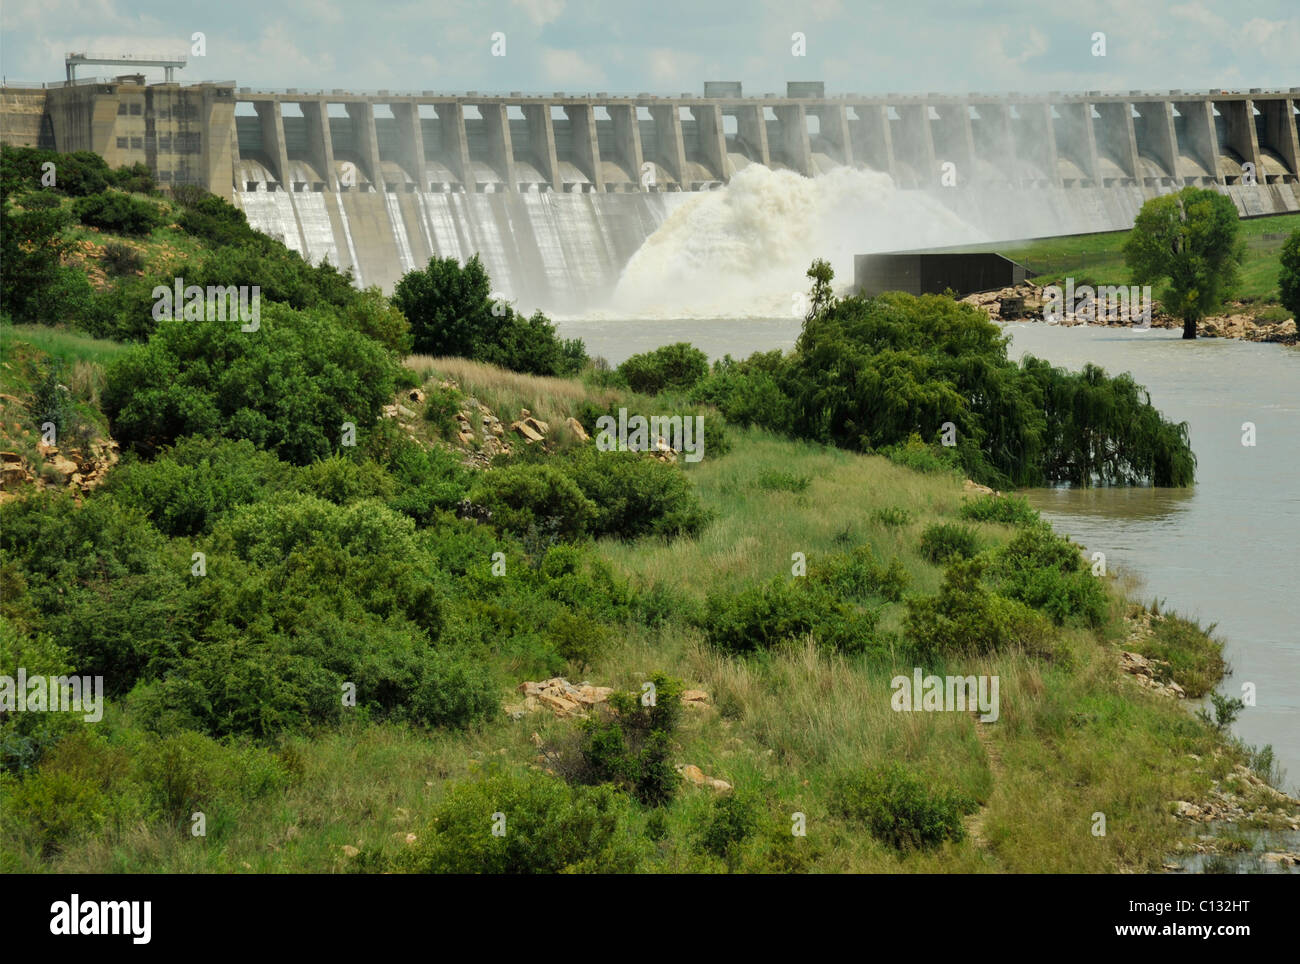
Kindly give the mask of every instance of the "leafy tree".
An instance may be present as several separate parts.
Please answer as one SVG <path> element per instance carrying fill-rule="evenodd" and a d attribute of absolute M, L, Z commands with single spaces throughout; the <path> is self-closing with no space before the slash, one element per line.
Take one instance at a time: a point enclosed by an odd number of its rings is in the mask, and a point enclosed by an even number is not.
<path fill-rule="evenodd" d="M 7 198 L 0 202 L 0 292 L 5 309 L 17 322 L 39 321 L 40 292 L 52 284 L 60 270 L 62 253 L 68 246 L 61 233 L 71 220 L 70 213 L 57 208 L 17 208 Z"/>
<path fill-rule="evenodd" d="M 382 345 L 342 325 L 328 310 L 297 311 L 279 304 L 263 305 L 259 330 L 245 333 L 237 320 L 162 321 L 149 341 L 112 363 L 106 375 L 103 402 L 115 439 L 147 455 L 185 435 L 200 434 L 247 440 L 300 465 L 330 454 L 341 444 L 345 423 L 352 422 L 359 435 L 375 422 L 394 390 L 396 363 Z"/>
<path fill-rule="evenodd" d="M 426 267 L 406 273 L 395 286 L 392 301 L 411 323 L 414 351 L 426 354 L 474 357 L 481 332 L 491 325 L 490 279 L 477 254 L 462 266 L 454 257 L 431 258 Z"/>
<path fill-rule="evenodd" d="M 1166 307 L 1184 320 L 1184 339 L 1195 339 L 1197 322 L 1217 306 L 1236 283 L 1243 250 L 1239 241 L 1239 219 L 1233 200 L 1217 191 L 1189 186 L 1177 193 L 1150 199 L 1143 204 L 1123 252 L 1136 284 L 1155 283 L 1166 277 L 1170 282 L 1161 297 Z"/>
<path fill-rule="evenodd" d="M 805 275 L 813 282 L 810 294 L 809 307 L 805 320 L 810 320 L 824 312 L 834 305 L 835 301 L 831 284 L 835 273 L 828 262 L 823 259 L 815 259 Z"/>
<path fill-rule="evenodd" d="M 663 346 L 650 352 L 631 356 L 618 369 L 632 390 L 652 395 L 668 390 L 688 391 L 709 372 L 707 355 L 684 341 L 670 345 Z"/>
<path fill-rule="evenodd" d="M 1291 234 L 1282 247 L 1280 259 L 1279 288 L 1282 305 L 1300 320 L 1300 229 Z"/>
<path fill-rule="evenodd" d="M 458 356 L 483 361 L 528 374 L 563 376 L 576 374 L 587 362 L 586 350 L 579 339 L 561 340 L 553 324 L 539 311 L 528 317 L 518 314 L 512 306 L 491 298 L 491 282 L 477 254 L 462 265 L 454 258 L 432 258 L 424 268 L 408 272 L 395 286 L 392 302 L 410 322 L 414 351 L 425 354 Z"/>

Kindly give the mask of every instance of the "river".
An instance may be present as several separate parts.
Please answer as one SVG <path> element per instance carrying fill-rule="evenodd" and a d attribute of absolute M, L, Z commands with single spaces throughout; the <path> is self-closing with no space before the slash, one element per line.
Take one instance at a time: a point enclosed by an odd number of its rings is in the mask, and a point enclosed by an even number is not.
<path fill-rule="evenodd" d="M 1013 337 L 1011 357 L 1030 353 L 1072 370 L 1094 361 L 1112 374 L 1128 371 L 1150 391 L 1153 403 L 1169 419 L 1189 422 L 1191 443 L 1198 459 L 1197 484 L 1191 489 L 1042 489 L 1024 493 L 1055 527 L 1092 551 L 1104 551 L 1108 568 L 1142 580 L 1136 595 L 1206 624 L 1217 623 L 1231 671 L 1219 691 L 1240 697 L 1243 683 L 1255 684 L 1257 704 L 1244 710 L 1232 730 L 1249 745 L 1271 744 L 1293 792 L 1300 782 L 1300 349 L 1219 339 L 1182 340 L 1178 331 L 1020 324 L 1006 326 Z M 714 358 L 793 346 L 801 325 L 798 318 L 562 321 L 559 328 L 566 337 L 582 336 L 590 352 L 616 365 L 632 354 L 687 340 Z M 1245 422 L 1254 424 L 1255 446 L 1242 445 Z"/>

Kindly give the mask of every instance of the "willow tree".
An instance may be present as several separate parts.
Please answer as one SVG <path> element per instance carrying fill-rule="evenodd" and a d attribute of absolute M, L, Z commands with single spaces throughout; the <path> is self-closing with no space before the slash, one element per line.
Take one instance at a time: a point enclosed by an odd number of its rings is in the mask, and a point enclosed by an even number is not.
<path fill-rule="evenodd" d="M 1158 284 L 1163 278 L 1169 281 L 1161 296 L 1164 307 L 1184 321 L 1184 339 L 1195 339 L 1197 322 L 1216 307 L 1236 283 L 1243 249 L 1239 237 L 1239 217 L 1231 198 L 1214 190 L 1187 186 L 1179 192 L 1146 200 L 1122 252 L 1136 284 Z"/>

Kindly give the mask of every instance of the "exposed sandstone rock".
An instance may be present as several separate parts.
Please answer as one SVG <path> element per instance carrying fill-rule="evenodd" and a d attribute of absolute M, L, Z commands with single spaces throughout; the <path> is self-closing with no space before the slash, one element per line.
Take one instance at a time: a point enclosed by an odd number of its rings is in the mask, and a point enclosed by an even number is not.
<path fill-rule="evenodd" d="M 580 422 L 575 418 L 571 416 L 566 419 L 565 424 L 566 428 L 580 441 L 585 442 L 589 441 L 590 437 Z"/>
<path fill-rule="evenodd" d="M 576 685 L 561 677 L 538 682 L 528 681 L 521 682 L 516 690 L 526 698 L 520 703 L 504 705 L 504 711 L 515 719 L 544 708 L 561 718 L 585 717 L 594 708 L 607 704 L 609 696 L 613 693 L 613 688 L 594 686 L 586 682 Z"/>
<path fill-rule="evenodd" d="M 733 789 L 732 785 L 726 781 L 708 776 L 699 767 L 691 764 L 676 767 L 678 771 L 687 782 L 699 787 L 710 788 L 718 792 L 727 792 Z"/>

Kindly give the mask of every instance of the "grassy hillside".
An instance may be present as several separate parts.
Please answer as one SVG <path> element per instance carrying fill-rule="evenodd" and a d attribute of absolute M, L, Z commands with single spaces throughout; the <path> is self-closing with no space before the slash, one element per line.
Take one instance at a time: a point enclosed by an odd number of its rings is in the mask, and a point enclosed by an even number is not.
<path fill-rule="evenodd" d="M 1041 284 L 1061 283 L 1067 275 L 1073 276 L 1079 285 L 1089 279 L 1091 283 L 1106 285 L 1128 285 L 1129 276 L 1121 250 L 1129 235 L 1128 231 L 1112 232 L 1038 239 L 1032 241 L 972 246 L 969 250 L 995 251 L 1024 264 L 1041 275 L 1034 280 Z M 1241 286 L 1234 297 L 1248 303 L 1277 304 L 1279 260 L 1281 248 L 1287 236 L 1300 227 L 1300 213 L 1241 220 L 1240 226 L 1245 252 L 1241 269 Z"/>
<path fill-rule="evenodd" d="M 519 872 L 1152 871 L 1189 842 L 1182 811 L 1231 796 L 1258 825 L 1291 825 L 1300 806 L 1270 791 L 1271 757 L 1226 735 L 1231 706 L 1199 719 L 1176 696 L 1206 697 L 1224 674 L 1221 642 L 1174 614 L 1144 611 L 1023 502 L 972 482 L 1192 483 L 1195 464 L 1183 427 L 1166 422 L 1130 378 L 1007 360 L 1005 340 L 981 312 L 944 298 L 831 299 L 829 265 L 814 263 L 813 311 L 798 350 L 710 364 L 690 345 L 667 346 L 608 371 L 547 322 L 494 304 L 482 265 L 438 259 L 406 276 L 392 300 L 249 230 L 240 213 L 212 196 L 157 197 L 142 174 L 60 157 L 61 193 L 30 187 L 39 151 L 0 151 L 6 254 L 0 272 L 13 324 L 0 323 L 5 486 L 0 501 L 0 677 L 82 677 L 103 682 L 102 718 L 0 704 L 0 869 L 9 872 Z M 263 303 L 255 331 L 226 316 L 157 317 L 149 292 L 173 270 L 195 284 L 259 286 Z M 920 674 L 998 684 L 990 719 L 963 705 L 903 707 L 896 684 Z M 608 420 L 619 411 L 702 420 L 703 461 L 690 461 L 683 440 L 613 445 Z"/>

